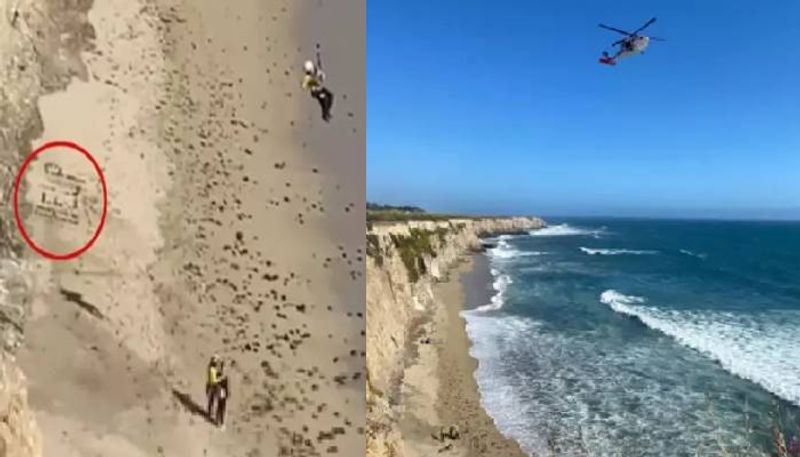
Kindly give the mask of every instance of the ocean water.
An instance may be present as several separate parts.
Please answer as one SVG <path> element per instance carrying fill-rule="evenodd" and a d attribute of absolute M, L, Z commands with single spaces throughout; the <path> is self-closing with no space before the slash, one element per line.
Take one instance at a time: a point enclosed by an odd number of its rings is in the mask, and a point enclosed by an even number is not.
<path fill-rule="evenodd" d="M 772 412 L 799 425 L 800 389 L 800 223 L 621 220 L 577 220 L 554 223 L 529 235 L 497 237 L 497 247 L 487 253 L 493 279 L 491 301 L 464 311 L 473 354 L 480 362 L 476 374 L 484 405 L 502 432 L 518 440 L 525 450 L 545 457 L 555 448 L 558 455 L 618 456 L 668 456 L 767 455 Z"/>

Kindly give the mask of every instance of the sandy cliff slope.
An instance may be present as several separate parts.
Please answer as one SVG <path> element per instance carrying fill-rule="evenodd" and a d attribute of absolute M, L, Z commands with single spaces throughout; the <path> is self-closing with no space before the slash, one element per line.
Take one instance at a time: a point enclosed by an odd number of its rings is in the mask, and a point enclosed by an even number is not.
<path fill-rule="evenodd" d="M 9 293 L 1 294 L 4 335 L 16 353 L 2 362 L 14 380 L 20 367 L 26 379 L 6 402 L 36 420 L 19 419 L 30 428 L 31 446 L 19 440 L 20 455 L 73 456 L 186 456 L 359 455 L 364 449 L 364 367 L 365 361 L 363 252 L 364 132 L 364 2 L 256 1 L 229 2 L 162 0 L 55 1 L 0 0 L 4 14 L 0 47 L 10 58 L 4 72 L 2 139 L 3 188 L 2 250 Z M 10 181 L 28 150 L 52 139 L 71 139 L 89 150 L 102 168 L 108 187 L 108 218 L 96 245 L 76 260 L 57 262 L 41 258 L 24 245 L 9 214 Z M 39 191 L 33 166 L 21 193 L 24 223 L 38 241 L 63 250 L 80 243 L 80 230 L 37 212 Z M 226 429 L 217 429 L 203 418 L 205 363 L 214 351 L 227 360 L 233 387 Z M 335 102 L 333 123 L 320 121 L 317 106 L 299 89 L 299 70 L 319 41 Z M 80 223 L 95 227 L 100 203 L 97 178 L 84 164 L 64 159 L 59 165 L 85 180 Z M 35 450 L 35 428 L 40 429 L 43 451 Z M 5 436 L 29 435 L 21 425 Z"/>

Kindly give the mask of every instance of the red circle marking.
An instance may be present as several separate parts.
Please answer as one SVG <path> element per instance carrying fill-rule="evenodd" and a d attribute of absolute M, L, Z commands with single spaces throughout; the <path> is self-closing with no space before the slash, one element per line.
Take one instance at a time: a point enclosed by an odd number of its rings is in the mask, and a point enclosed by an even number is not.
<path fill-rule="evenodd" d="M 85 149 L 76 143 L 68 141 L 51 141 L 41 146 L 35 150 L 26 158 L 17 174 L 14 185 L 13 200 L 15 220 L 18 228 L 23 238 L 30 247 L 39 254 L 46 258 L 54 260 L 68 260 L 78 257 L 90 248 L 98 238 L 105 224 L 107 209 L 107 189 L 104 175 L 99 165 L 93 156 Z M 101 182 L 103 198 L 103 207 L 100 222 L 95 232 L 89 241 L 85 245 L 74 251 L 65 254 L 53 253 L 42 248 L 34 242 L 26 231 L 19 213 L 19 191 L 23 175 L 31 162 L 40 154 L 48 150 L 57 147 L 67 148 L 80 153 L 88 159 L 92 164 Z"/>

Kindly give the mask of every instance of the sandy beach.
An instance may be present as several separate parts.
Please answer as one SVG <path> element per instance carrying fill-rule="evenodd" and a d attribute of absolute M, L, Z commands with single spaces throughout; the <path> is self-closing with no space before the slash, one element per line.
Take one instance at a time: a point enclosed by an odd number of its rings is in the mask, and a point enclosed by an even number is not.
<path fill-rule="evenodd" d="M 481 405 L 480 395 L 474 375 L 478 362 L 469 355 L 470 342 L 465 329 L 465 322 L 460 315 L 462 310 L 484 305 L 488 302 L 491 295 L 491 277 L 487 259 L 478 253 L 453 270 L 448 281 L 440 285 L 436 292 L 446 307 L 447 319 L 445 343 L 441 348 L 438 370 L 441 385 L 447 387 L 441 389 L 438 407 L 441 416 L 445 423 L 457 423 L 466 435 L 465 444 L 467 448 L 466 455 L 471 456 L 507 457 L 526 456 L 516 442 L 503 436 Z"/>
<path fill-rule="evenodd" d="M 487 303 L 491 295 L 491 278 L 487 260 L 482 254 L 463 257 L 447 274 L 444 280 L 433 287 L 434 300 L 438 304 L 418 323 L 409 344 L 415 345 L 403 379 L 401 403 L 404 410 L 399 426 L 407 456 L 447 455 L 473 457 L 521 457 L 525 456 L 516 442 L 503 436 L 483 408 L 474 374 L 478 362 L 469 355 L 470 342 L 465 329 L 465 322 L 460 315 L 462 310 Z M 446 437 L 441 439 L 442 433 L 449 434 L 454 425 L 459 438 Z"/>
<path fill-rule="evenodd" d="M 184 456 L 357 455 L 364 453 L 364 307 L 363 250 L 365 139 L 364 2 L 245 1 L 237 3 L 170 1 L 45 2 L 0 1 L 11 27 L 2 37 L 3 51 L 13 57 L 3 75 L 3 216 L 10 215 L 11 180 L 27 153 L 49 140 L 71 140 L 86 148 L 100 165 L 108 186 L 107 220 L 98 241 L 79 258 L 60 262 L 42 258 L 24 244 L 10 217 L 3 217 L 3 253 L 26 285 L 15 303 L 2 305 L 23 331 L 14 349 L 16 362 L 27 379 L 28 400 L 43 438 L 44 456 Z M 102 201 L 96 174 L 72 154 L 46 154 L 27 171 L 20 194 L 23 223 L 36 242 L 63 253 L 81 245 L 96 226 Z M 203 417 L 205 366 L 213 352 L 226 360 L 232 388 L 225 428 L 216 428 Z M 299 88 L 303 60 L 313 59 L 319 42 L 330 88 L 337 96 L 331 124 L 321 121 L 318 105 Z M 40 209 L 55 200 L 43 197 L 48 161 L 82 181 L 74 213 L 62 219 Z"/>

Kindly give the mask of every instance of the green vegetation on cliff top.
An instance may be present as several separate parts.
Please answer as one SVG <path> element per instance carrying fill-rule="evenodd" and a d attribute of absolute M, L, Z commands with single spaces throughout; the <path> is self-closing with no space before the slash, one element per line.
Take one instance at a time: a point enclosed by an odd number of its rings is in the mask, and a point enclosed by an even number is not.
<path fill-rule="evenodd" d="M 425 213 L 426 211 L 421 208 L 413 206 L 401 206 L 385 205 L 374 203 L 368 202 L 366 207 L 368 211 L 392 211 L 412 213 Z"/>
<path fill-rule="evenodd" d="M 428 230 L 416 228 L 409 229 L 409 235 L 394 234 L 390 235 L 392 243 L 407 270 L 409 281 L 413 283 L 417 282 L 421 276 L 427 273 L 427 268 L 424 257 L 436 258 L 438 254 L 436 250 L 446 243 L 448 234 L 461 232 L 465 228 L 465 224 L 454 224 L 450 223 L 448 227 L 438 227 L 434 230 Z M 386 256 L 391 255 L 388 248 L 382 248 L 379 234 L 367 234 L 367 245 L 366 250 L 367 256 L 373 259 L 378 267 L 382 266 Z M 438 245 L 434 242 L 438 240 Z"/>
<path fill-rule="evenodd" d="M 440 231 L 432 231 L 412 228 L 409 236 L 397 235 L 391 235 L 392 240 L 406 268 L 410 282 L 413 283 L 417 282 L 419 278 L 427 272 L 424 256 L 436 257 L 437 255 L 432 243 L 431 237 Z M 440 229 L 446 232 L 448 229 Z"/>
<path fill-rule="evenodd" d="M 438 227 L 433 230 L 429 230 L 418 228 L 409 228 L 409 235 L 391 234 L 392 243 L 400 256 L 405 266 L 411 283 L 417 282 L 421 276 L 427 273 L 427 267 L 425 261 L 425 256 L 433 258 L 437 257 L 436 247 L 440 247 L 445 244 L 449 233 L 459 233 L 467 227 L 465 223 L 454 223 L 453 219 L 469 219 L 473 220 L 486 219 L 486 217 L 428 213 L 421 208 L 410 206 L 392 206 L 367 203 L 367 243 L 366 250 L 367 256 L 373 259 L 378 267 L 382 266 L 386 256 L 392 255 L 387 248 L 382 247 L 380 236 L 372 232 L 373 223 L 383 223 L 419 221 L 448 222 L 447 227 Z M 434 235 L 438 241 L 438 246 L 431 241 Z"/>
<path fill-rule="evenodd" d="M 367 256 L 373 258 L 375 261 L 377 266 L 380 267 L 383 265 L 383 254 L 381 248 L 380 241 L 378 235 L 372 234 L 367 234 L 367 241 L 366 252 Z"/>
<path fill-rule="evenodd" d="M 452 219 L 483 219 L 486 217 L 480 216 L 476 216 L 449 214 L 430 213 L 421 208 L 410 206 L 399 206 L 383 205 L 372 203 L 367 203 L 367 223 L 380 222 L 390 222 L 419 221 L 444 221 Z"/>

